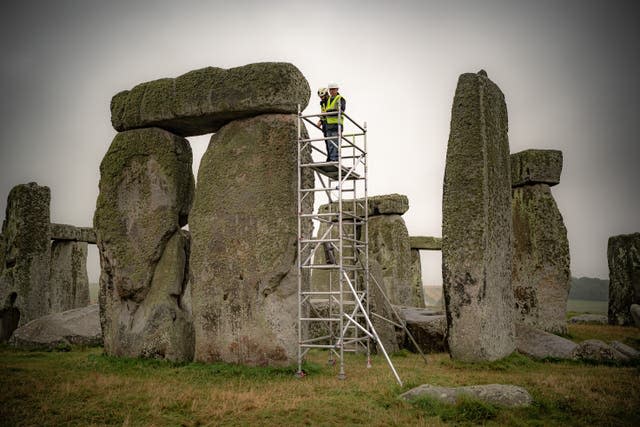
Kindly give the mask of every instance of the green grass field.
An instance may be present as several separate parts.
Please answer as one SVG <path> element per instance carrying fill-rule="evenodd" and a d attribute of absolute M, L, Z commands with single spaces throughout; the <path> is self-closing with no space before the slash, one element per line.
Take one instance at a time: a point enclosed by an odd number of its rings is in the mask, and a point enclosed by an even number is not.
<path fill-rule="evenodd" d="M 573 300 L 569 299 L 567 303 L 567 311 L 575 313 L 582 313 L 601 314 L 606 315 L 608 308 L 608 301 Z"/>
<path fill-rule="evenodd" d="M 104 356 L 101 348 L 78 348 L 68 352 L 26 352 L 0 346 L 0 426 L 203 426 L 230 425 L 244 426 L 351 425 L 384 426 L 435 425 L 505 425 L 528 426 L 640 425 L 640 370 L 638 364 L 616 365 L 599 365 L 575 362 L 536 362 L 518 354 L 494 363 L 466 364 L 453 361 L 445 354 L 430 355 L 427 366 L 419 356 L 402 352 L 392 358 L 405 383 L 403 387 L 397 386 L 383 359 L 375 355 L 372 368 L 367 370 L 364 355 L 347 357 L 347 380 L 336 379 L 337 367 L 326 364 L 327 353 L 321 352 L 310 353 L 307 365 L 308 375 L 300 380 L 294 376 L 295 368 L 252 368 L 223 364 L 174 364 L 154 360 L 122 359 Z M 423 383 L 446 386 L 500 383 L 524 386 L 533 396 L 536 402 L 530 408 L 508 409 L 466 400 L 451 408 L 426 400 L 409 403 L 396 398 L 400 393 Z M 640 329 L 597 325 L 571 325 L 569 336 L 577 340 L 593 337 L 606 340 L 619 339 L 637 347 L 640 343 Z"/>

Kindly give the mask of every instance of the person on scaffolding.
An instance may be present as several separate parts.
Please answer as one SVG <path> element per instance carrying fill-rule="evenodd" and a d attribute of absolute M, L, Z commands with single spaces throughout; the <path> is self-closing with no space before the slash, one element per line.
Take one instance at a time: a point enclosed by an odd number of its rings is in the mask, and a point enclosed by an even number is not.
<path fill-rule="evenodd" d="M 327 101 L 329 97 L 329 93 L 327 88 L 323 87 L 318 89 L 318 95 L 320 99 L 320 109 L 321 113 L 325 113 L 326 109 Z M 326 116 L 321 116 L 317 124 L 322 130 L 324 138 L 326 136 Z"/>
<path fill-rule="evenodd" d="M 325 137 L 332 138 L 325 140 L 328 155 L 327 162 L 337 162 L 339 157 L 338 152 L 340 142 L 338 136 L 344 121 L 342 116 L 338 118 L 338 110 L 344 113 L 346 106 L 346 99 L 338 93 L 339 87 L 337 83 L 331 83 L 328 85 L 329 97 L 326 103 L 326 112 L 335 112 L 335 114 L 326 116 L 326 128 Z"/>

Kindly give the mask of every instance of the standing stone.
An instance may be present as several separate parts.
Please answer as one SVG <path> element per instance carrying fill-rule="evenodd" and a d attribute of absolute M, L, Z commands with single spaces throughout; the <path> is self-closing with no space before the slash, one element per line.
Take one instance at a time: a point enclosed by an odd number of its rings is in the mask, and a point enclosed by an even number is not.
<path fill-rule="evenodd" d="M 529 182 L 514 174 L 512 196 L 512 213 L 514 244 L 514 251 L 512 269 L 512 283 L 515 300 L 515 313 L 517 321 L 552 333 L 566 333 L 566 309 L 570 286 L 570 258 L 567 234 L 563 219 L 551 192 L 549 184 L 531 179 L 534 174 L 529 172 Z M 518 165 L 527 164 L 526 171 L 535 171 L 549 181 L 551 176 L 558 177 L 554 182 L 559 182 L 559 172 L 545 172 L 544 164 L 553 164 L 556 170 L 562 166 L 562 153 L 555 150 L 526 150 L 528 161 L 517 160 L 524 156 L 520 152 L 511 156 L 512 161 Z M 516 168 L 512 167 L 512 173 L 516 173 Z M 535 158 L 530 152 L 536 153 Z"/>
<path fill-rule="evenodd" d="M 89 283 L 86 263 L 87 259 L 87 242 L 63 241 L 55 241 L 52 243 L 51 256 L 50 289 L 49 301 L 51 313 L 57 313 L 89 305 Z"/>
<path fill-rule="evenodd" d="M 371 260 L 375 260 L 382 268 L 382 277 L 386 293 L 392 304 L 419 307 L 424 305 L 421 301 L 422 296 L 418 292 L 412 277 L 412 264 L 411 251 L 408 232 L 403 218 L 399 215 L 379 215 L 370 217 L 368 226 L 369 230 L 369 256 Z"/>
<path fill-rule="evenodd" d="M 201 161 L 194 205 L 190 218 L 190 227 L 193 238 L 191 265 L 192 277 L 192 300 L 196 340 L 195 359 L 201 362 L 222 361 L 251 365 L 288 365 L 296 359 L 298 338 L 297 325 L 298 312 L 297 245 L 297 125 L 295 115 L 264 115 L 253 118 L 231 122 L 214 135 Z M 311 213 L 314 198 L 308 197 L 302 209 L 303 213 Z M 304 187 L 308 188 L 313 177 L 310 171 L 303 174 Z M 311 222 L 305 220 L 303 238 L 311 236 Z M 304 152 L 305 162 L 311 161 L 310 152 Z"/>
<path fill-rule="evenodd" d="M 512 250 L 511 245 L 511 187 L 507 125 L 507 112 L 503 94 L 493 82 L 482 74 L 462 74 L 459 79 L 453 105 L 444 181 L 443 206 L 443 286 L 447 319 L 447 338 L 451 357 L 465 361 L 495 360 L 507 356 L 515 350 L 513 311 L 514 302 L 511 281 Z"/>
<path fill-rule="evenodd" d="M 609 270 L 609 295 L 608 318 L 609 324 L 616 325 L 634 325 L 634 321 L 631 315 L 631 304 L 640 304 L 640 233 L 633 234 L 613 236 L 608 239 L 608 252 L 607 250 Z"/>
<path fill-rule="evenodd" d="M 50 212 L 50 188 L 33 183 L 17 185 L 11 191 L 8 197 L 6 216 L 2 229 L 5 243 L 4 267 L 0 274 L 0 338 L 7 339 L 16 327 L 49 313 L 48 300 L 48 292 L 50 263 L 50 243 L 49 234 Z"/>
<path fill-rule="evenodd" d="M 140 84 L 130 90 L 123 91 L 115 95 L 111 102 L 111 120 L 114 128 L 119 131 L 145 127 L 160 127 L 181 136 L 191 136 L 215 132 L 231 121 L 269 113 L 296 113 L 299 105 L 303 111 L 306 107 L 310 96 L 309 84 L 300 71 L 291 63 L 264 62 L 227 69 L 209 67 L 192 71 L 176 78 L 166 78 Z"/>
<path fill-rule="evenodd" d="M 413 288 L 413 292 L 415 296 L 415 307 L 421 308 L 425 306 L 423 286 L 422 277 L 421 260 L 420 255 L 420 251 L 416 249 L 411 249 L 411 281 Z"/>
<path fill-rule="evenodd" d="M 100 191 L 94 219 L 101 264 L 99 303 L 105 353 L 116 356 L 165 358 L 176 361 L 192 360 L 194 345 L 191 315 L 181 305 L 188 279 L 189 237 L 180 228 L 186 224 L 194 193 L 194 179 L 191 171 L 192 153 L 187 140 L 157 128 L 149 128 L 118 133 L 101 163 Z"/>

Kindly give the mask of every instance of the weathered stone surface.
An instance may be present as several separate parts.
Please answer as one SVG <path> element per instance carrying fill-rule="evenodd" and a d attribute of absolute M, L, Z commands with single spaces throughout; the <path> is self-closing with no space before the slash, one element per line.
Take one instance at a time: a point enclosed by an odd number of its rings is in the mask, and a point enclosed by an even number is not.
<path fill-rule="evenodd" d="M 50 284 L 50 293 L 49 297 L 50 311 L 53 313 L 63 312 L 71 309 L 84 307 L 89 305 L 89 285 L 87 269 L 87 242 L 63 241 L 53 241 L 51 249 L 51 266 L 49 282 Z"/>
<path fill-rule="evenodd" d="M 36 319 L 17 329 L 11 339 L 11 345 L 24 349 L 50 350 L 55 349 L 67 348 L 71 345 L 98 346 L 102 344 L 102 338 L 100 324 L 99 308 L 97 304 L 52 314 Z"/>
<path fill-rule="evenodd" d="M 66 240 L 84 242 L 95 244 L 96 242 L 96 235 L 94 229 L 90 227 L 80 227 L 64 224 L 58 224 L 52 223 L 50 227 L 52 240 Z"/>
<path fill-rule="evenodd" d="M 543 184 L 521 186 L 513 189 L 512 198 L 514 249 L 512 269 L 512 283 L 515 301 L 515 315 L 517 321 L 554 333 L 566 333 L 566 313 L 567 301 L 571 285 L 569 245 L 565 226 L 561 215 L 548 185 Z"/>
<path fill-rule="evenodd" d="M 575 358 L 600 362 L 621 361 L 628 361 L 630 357 L 628 357 L 614 348 L 599 340 L 592 339 L 581 342 L 576 348 L 573 353 Z"/>
<path fill-rule="evenodd" d="M 16 185 L 10 192 L 8 197 L 5 220 L 2 229 L 4 240 L 4 262 L 0 271 L 0 338 L 7 339 L 15 328 L 49 313 L 48 297 L 50 261 L 51 252 L 49 234 L 50 212 L 50 191 L 48 187 L 40 186 L 35 183 Z"/>
<path fill-rule="evenodd" d="M 630 308 L 630 312 L 633 323 L 636 327 L 640 327 L 640 304 L 632 304 Z"/>
<path fill-rule="evenodd" d="M 138 356 L 184 360 L 191 360 L 193 353 L 193 334 L 190 316 L 181 306 L 188 278 L 187 270 L 189 249 L 188 235 L 179 228 L 186 224 L 194 192 L 194 181 L 191 169 L 192 155 L 187 140 L 157 128 L 120 132 L 115 138 L 101 164 L 100 190 L 94 220 L 102 270 L 100 278 L 100 308 L 105 350 L 106 354 L 134 357 Z"/>
<path fill-rule="evenodd" d="M 559 184 L 563 163 L 563 156 L 562 151 L 556 150 L 550 150 L 530 149 L 516 153 L 511 154 L 511 178 L 513 187 L 536 184 L 545 184 L 552 186 Z"/>
<path fill-rule="evenodd" d="M 209 67 L 189 72 L 176 78 L 166 78 L 140 84 L 129 90 L 120 92 L 113 97 L 111 103 L 111 120 L 114 128 L 119 131 L 148 127 L 159 127 L 182 136 L 191 136 L 215 132 L 231 121 L 269 113 L 297 113 L 298 103 L 303 111 L 309 102 L 310 90 L 308 82 L 296 67 L 288 63 L 264 62 L 228 69 Z"/>
<path fill-rule="evenodd" d="M 574 316 L 569 319 L 569 323 L 576 324 L 608 324 L 607 316 L 603 315 L 589 314 L 583 314 L 581 315 Z"/>
<path fill-rule="evenodd" d="M 522 387 L 511 385 L 493 384 L 473 386 L 453 387 L 442 387 L 425 384 L 408 391 L 399 396 L 403 399 L 410 401 L 423 396 L 430 397 L 444 403 L 451 404 L 455 404 L 461 396 L 467 396 L 491 404 L 507 407 L 520 407 L 529 406 L 533 401 L 531 395 Z"/>
<path fill-rule="evenodd" d="M 410 244 L 412 249 L 421 250 L 442 250 L 442 239 L 437 237 L 427 236 L 410 236 Z"/>
<path fill-rule="evenodd" d="M 426 353 L 434 353 L 446 351 L 446 342 L 445 338 L 446 330 L 446 318 L 444 314 L 434 314 L 434 310 L 412 307 L 402 307 L 398 310 L 401 317 L 406 323 L 406 327 L 416 341 L 422 351 Z M 410 338 L 403 333 L 403 346 L 408 349 L 415 352 L 417 351 Z"/>
<path fill-rule="evenodd" d="M 368 216 L 387 215 L 402 215 L 408 211 L 409 207 L 408 196 L 394 193 L 392 194 L 373 196 L 368 197 Z M 345 199 L 343 202 L 343 212 L 355 212 L 359 216 L 364 216 L 364 199 L 356 199 L 354 204 L 354 199 Z M 319 207 L 319 213 L 338 212 L 338 202 L 334 202 L 323 205 Z"/>
<path fill-rule="evenodd" d="M 390 304 L 388 298 L 381 292 L 380 287 L 384 286 L 383 274 L 383 270 L 380 264 L 375 260 L 370 258 L 369 268 L 371 278 L 369 282 L 369 302 L 370 312 L 376 314 L 394 322 L 398 322 L 394 309 Z M 400 350 L 402 343 L 402 338 L 398 336 L 396 329 L 391 323 L 372 314 L 371 315 L 371 320 L 374 328 L 383 346 L 388 353 L 393 353 Z M 376 350 L 379 350 L 376 345 Z"/>
<path fill-rule="evenodd" d="M 635 359 L 640 358 L 640 351 L 637 350 L 625 344 L 618 341 L 612 341 L 609 345 L 616 350 L 626 356 L 630 359 Z"/>
<path fill-rule="evenodd" d="M 382 215 L 370 217 L 368 225 L 369 239 L 369 259 L 377 262 L 382 267 L 382 281 L 387 295 L 392 304 L 419 307 L 424 307 L 424 296 L 414 285 L 412 278 L 412 266 L 411 251 L 408 232 L 404 221 L 400 215 Z"/>
<path fill-rule="evenodd" d="M 420 253 L 419 250 L 411 248 L 411 282 L 414 289 L 416 307 L 425 307 L 424 289 L 423 291 L 422 273 Z"/>
<path fill-rule="evenodd" d="M 633 234 L 613 236 L 609 238 L 608 245 L 609 285 L 609 295 L 608 318 L 610 324 L 621 325 L 634 325 L 630 310 L 631 304 L 640 304 L 640 233 Z"/>
<path fill-rule="evenodd" d="M 230 123 L 213 136 L 200 165 L 195 201 L 190 220 L 193 243 L 191 263 L 192 279 L 192 299 L 196 341 L 195 358 L 200 361 L 222 361 L 254 365 L 291 363 L 296 359 L 298 338 L 297 331 L 297 149 L 294 143 L 297 135 L 296 117 L 292 115 L 264 115 Z M 307 197 L 302 212 L 311 213 L 313 206 L 313 197 Z M 304 221 L 303 239 L 311 236 L 311 221 Z M 313 177 L 311 173 L 305 173 L 303 187 L 308 188 Z M 304 152 L 305 161 L 311 161 L 310 152 Z"/>
<path fill-rule="evenodd" d="M 443 238 L 442 242 L 443 284 L 448 330 L 448 344 L 452 358 L 467 361 L 494 360 L 508 355 L 515 349 L 513 313 L 514 302 L 511 281 L 512 248 L 511 243 L 512 224 L 511 213 L 511 185 L 507 128 L 507 112 L 504 96 L 498 87 L 486 77 L 478 74 L 463 74 L 459 78 L 453 105 L 444 181 L 443 204 Z"/>
<path fill-rule="evenodd" d="M 574 359 L 573 351 L 578 347 L 574 342 L 556 335 L 522 324 L 516 324 L 516 348 L 518 352 L 537 359 L 553 358 L 562 359 Z"/>

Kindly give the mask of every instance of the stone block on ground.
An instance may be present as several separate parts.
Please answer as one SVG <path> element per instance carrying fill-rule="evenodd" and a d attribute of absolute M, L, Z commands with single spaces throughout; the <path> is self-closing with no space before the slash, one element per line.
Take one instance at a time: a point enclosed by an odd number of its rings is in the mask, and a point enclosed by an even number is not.
<path fill-rule="evenodd" d="M 562 151 L 554 150 L 529 149 L 511 155 L 510 159 L 511 163 L 511 171 L 512 187 L 518 187 L 523 185 L 544 184 L 552 186 L 559 184 L 563 163 L 563 156 Z"/>
<path fill-rule="evenodd" d="M 607 252 L 609 271 L 609 298 L 608 315 L 609 323 L 615 325 L 634 325 L 630 309 L 633 304 L 640 304 L 640 233 L 633 234 L 613 236 L 609 238 Z"/>
<path fill-rule="evenodd" d="M 515 302 L 515 311 L 516 321 L 554 333 L 566 333 L 566 313 L 568 296 L 571 285 L 569 244 L 563 219 L 548 185 L 543 184 L 521 186 L 512 190 L 512 213 L 514 246 L 512 273 L 512 283 Z"/>
<path fill-rule="evenodd" d="M 442 250 L 442 239 L 437 237 L 427 236 L 411 236 L 410 239 L 411 248 L 418 250 Z"/>
<path fill-rule="evenodd" d="M 50 283 L 50 293 L 49 300 L 51 313 L 54 313 L 66 311 L 71 309 L 84 307 L 89 305 L 89 283 L 87 269 L 87 242 L 65 241 L 54 241 L 51 246 L 51 267 L 49 283 Z"/>
<path fill-rule="evenodd" d="M 608 344 L 616 350 L 626 356 L 630 359 L 635 359 L 640 358 L 640 351 L 637 350 L 625 344 L 618 341 L 613 341 Z"/>
<path fill-rule="evenodd" d="M 520 353 L 536 359 L 554 358 L 557 359 L 573 359 L 575 350 L 578 346 L 572 341 L 561 337 L 527 325 L 520 324 L 516 324 L 516 350 Z"/>
<path fill-rule="evenodd" d="M 159 127 L 184 137 L 215 132 L 230 121 L 271 113 L 297 113 L 299 104 L 302 111 L 306 108 L 311 93 L 308 82 L 298 69 L 292 64 L 275 62 L 263 62 L 227 69 L 209 67 L 192 71 L 175 78 L 165 78 L 140 84 L 129 90 L 122 91 L 113 97 L 111 103 L 111 119 L 114 129 L 122 131 L 138 128 Z"/>
<path fill-rule="evenodd" d="M 630 358 L 614 348 L 599 340 L 592 339 L 584 341 L 577 345 L 576 349 L 573 352 L 574 358 L 599 362 L 621 362 L 628 361 Z"/>
<path fill-rule="evenodd" d="M 492 384 L 471 386 L 453 387 L 444 387 L 425 384 L 408 391 L 399 396 L 403 399 L 410 401 L 422 397 L 429 397 L 441 402 L 449 404 L 455 404 L 463 396 L 473 398 L 483 402 L 495 405 L 507 407 L 523 407 L 528 406 L 534 401 L 526 389 L 515 385 Z"/>
<path fill-rule="evenodd" d="M 448 345 L 451 356 L 455 359 L 466 361 L 496 360 L 511 354 L 515 348 L 513 307 L 514 303 L 511 279 L 512 247 L 511 190 L 507 114 L 504 96 L 496 84 L 481 74 L 462 74 L 459 79 L 453 104 L 444 180 L 442 242 L 443 285 L 448 329 Z"/>
<path fill-rule="evenodd" d="M 574 324 L 601 324 L 603 325 L 608 323 L 607 316 L 603 315 L 591 314 L 584 314 L 571 317 L 568 322 Z"/>
<path fill-rule="evenodd" d="M 191 316 L 180 304 L 184 295 L 188 279 L 189 236 L 187 232 L 180 230 L 187 222 L 194 191 L 194 180 L 191 168 L 192 154 L 187 140 L 157 128 L 126 131 L 117 134 L 101 164 L 100 190 L 94 220 L 101 265 L 100 288 L 99 298 L 105 353 L 116 356 L 164 358 L 175 361 L 192 360 L 194 342 Z"/>
<path fill-rule="evenodd" d="M 51 232 L 51 240 L 66 240 L 84 242 L 95 244 L 96 242 L 96 235 L 94 229 L 90 227 L 78 227 L 66 224 L 60 224 L 52 223 L 50 228 Z"/>
<path fill-rule="evenodd" d="M 250 365 L 288 365 L 296 361 L 298 336 L 297 329 L 298 299 L 297 290 L 297 148 L 293 142 L 297 136 L 296 115 L 263 115 L 254 118 L 233 121 L 212 136 L 210 144 L 201 161 L 194 205 L 190 215 L 190 228 L 193 238 L 191 263 L 192 279 L 192 300 L 196 340 L 195 359 L 204 362 L 222 361 Z M 311 170 L 303 175 L 303 188 L 310 188 L 313 176 Z M 311 213 L 314 199 L 308 196 L 302 209 L 303 213 Z M 303 238 L 311 236 L 311 221 L 304 221 Z M 310 152 L 303 152 L 306 161 L 311 161 Z"/>
<path fill-rule="evenodd" d="M 17 329 L 12 336 L 10 344 L 18 348 L 32 350 L 50 350 L 67 348 L 71 345 L 98 346 L 102 344 L 102 338 L 99 315 L 99 309 L 98 304 L 51 314 L 36 319 Z"/>
<path fill-rule="evenodd" d="M 444 314 L 434 314 L 434 310 L 414 307 L 399 307 L 398 311 L 401 317 L 406 323 L 407 329 L 411 334 L 424 353 L 435 353 L 447 351 L 445 338 L 446 330 L 446 318 Z M 409 336 L 400 331 L 403 338 L 403 346 L 413 352 L 418 352 Z"/>
<path fill-rule="evenodd" d="M 7 201 L 6 214 L 2 229 L 4 240 L 4 262 L 0 271 L 0 337 L 8 338 L 15 328 L 50 313 L 49 300 L 49 278 L 51 251 L 49 235 L 50 231 L 50 188 L 33 183 L 16 185 L 10 192 Z"/>

